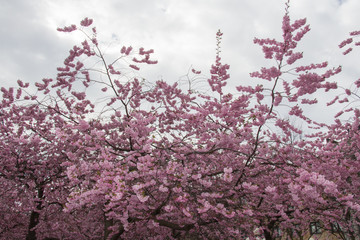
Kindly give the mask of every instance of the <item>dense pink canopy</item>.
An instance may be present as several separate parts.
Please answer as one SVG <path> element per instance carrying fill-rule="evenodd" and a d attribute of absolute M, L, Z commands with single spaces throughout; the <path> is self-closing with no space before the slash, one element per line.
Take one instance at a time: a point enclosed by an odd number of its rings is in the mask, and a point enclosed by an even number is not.
<path fill-rule="evenodd" d="M 345 108 L 340 112 L 332 125 L 315 122 L 302 111 L 310 104 L 317 104 L 316 94 L 323 90 L 327 92 L 338 87 L 330 78 L 341 72 L 341 67 L 330 68 L 327 62 L 298 65 L 296 61 L 303 58 L 303 52 L 297 52 L 297 44 L 310 29 L 304 18 L 291 23 L 287 5 L 282 25 L 283 39 L 254 39 L 254 43 L 261 46 L 266 58 L 274 65 L 249 74 L 258 84 L 236 87 L 232 93 L 225 93 L 225 87 L 230 78 L 228 73 L 229 65 L 222 63 L 220 53 L 221 31 L 216 32 L 217 48 L 215 64 L 211 67 L 207 93 L 201 92 L 191 86 L 192 80 L 202 77 L 201 72 L 194 69 L 188 75 L 189 85 L 169 84 L 165 81 L 148 82 L 140 80 L 141 65 L 158 63 L 150 57 L 154 50 L 134 49 L 130 46 L 121 47 L 119 58 L 109 59 L 102 53 L 95 28 L 91 28 L 93 21 L 87 18 L 77 25 L 57 29 L 63 32 L 82 31 L 86 38 L 80 45 L 73 47 L 55 79 L 45 79 L 35 84 L 38 92 L 32 93 L 28 84 L 18 80 L 18 87 L 1 90 L 3 95 L 0 107 L 0 239 L 240 239 L 262 237 L 273 240 L 280 230 L 295 238 L 307 230 L 310 222 L 321 221 L 324 229 L 331 229 L 331 224 L 337 221 L 345 235 L 356 236 L 358 230 L 353 227 L 359 223 L 360 156 L 359 109 Z M 338 117 L 345 112 L 353 114 L 351 121 L 341 122 Z M 306 133 L 291 123 L 295 119 L 306 124 Z M 351 44 L 359 32 L 354 32 L 339 47 Z M 337 97 L 327 105 L 346 103 L 344 98 Z M 354 96 L 353 90 L 345 89 L 346 97 Z"/>

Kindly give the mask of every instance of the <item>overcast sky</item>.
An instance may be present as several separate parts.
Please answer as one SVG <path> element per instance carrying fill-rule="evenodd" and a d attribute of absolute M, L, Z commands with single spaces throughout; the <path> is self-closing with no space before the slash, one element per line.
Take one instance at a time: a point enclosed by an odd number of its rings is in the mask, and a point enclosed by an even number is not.
<path fill-rule="evenodd" d="M 17 79 L 32 82 L 55 76 L 57 67 L 61 65 L 71 46 L 81 39 L 69 34 L 57 32 L 55 28 L 77 23 L 85 17 L 93 18 L 98 31 L 99 40 L 113 47 L 127 45 L 156 50 L 153 58 L 159 61 L 157 65 L 147 69 L 141 74 L 152 80 L 163 79 L 170 82 L 176 81 L 187 72 L 191 66 L 209 76 L 208 71 L 215 58 L 215 34 L 219 28 L 223 31 L 222 56 L 224 62 L 230 64 L 231 77 L 229 87 L 250 83 L 249 73 L 257 70 L 266 63 L 260 48 L 252 43 L 254 37 L 264 37 L 277 38 L 281 37 L 281 23 L 285 5 L 283 0 L 0 0 L 0 19 L 1 23 L 0 34 L 1 41 L 0 48 L 0 80 L 1 86 L 15 85 Z M 304 52 L 304 63 L 319 62 L 326 60 L 333 66 L 343 65 L 344 72 L 340 80 L 342 86 L 349 87 L 354 79 L 360 77 L 358 60 L 359 52 L 353 52 L 348 56 L 342 56 L 337 46 L 343 40 L 348 37 L 348 32 L 360 29 L 360 0 L 291 0 L 290 15 L 292 20 L 306 17 L 311 29 L 298 49 Z"/>

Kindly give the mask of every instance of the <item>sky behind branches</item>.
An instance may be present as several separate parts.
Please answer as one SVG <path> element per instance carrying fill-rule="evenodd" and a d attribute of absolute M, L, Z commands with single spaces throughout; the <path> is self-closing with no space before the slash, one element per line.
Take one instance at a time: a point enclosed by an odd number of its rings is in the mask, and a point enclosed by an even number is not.
<path fill-rule="evenodd" d="M 18 78 L 26 82 L 39 81 L 43 78 L 55 77 L 57 67 L 61 65 L 70 48 L 84 38 L 79 35 L 56 32 L 56 28 L 80 22 L 85 17 L 93 18 L 98 31 L 98 39 L 104 43 L 103 51 L 109 54 L 119 50 L 123 45 L 137 47 L 152 48 L 156 51 L 152 58 L 160 61 L 157 65 L 144 68 L 141 74 L 150 81 L 161 79 L 170 82 L 178 81 L 192 67 L 203 72 L 204 82 L 209 75 L 210 66 L 215 60 L 216 47 L 215 34 L 219 28 L 224 34 L 221 46 L 223 62 L 229 64 L 231 77 L 228 86 L 229 91 L 239 84 L 248 85 L 252 80 L 248 74 L 272 63 L 264 59 L 261 49 L 253 44 L 253 37 L 281 38 L 281 24 L 285 5 L 283 0 L 130 0 L 18 0 L 0 0 L 0 18 L 2 25 L 0 29 L 1 44 L 0 49 L 0 80 L 1 86 L 15 85 Z M 343 56 L 337 46 L 343 40 L 347 38 L 350 31 L 360 30 L 360 0 L 291 0 L 290 15 L 292 20 L 306 17 L 312 29 L 299 46 L 299 50 L 304 52 L 303 64 L 316 63 L 328 60 L 330 66 L 343 65 L 344 72 L 338 80 L 341 86 L 350 87 L 353 81 L 360 77 L 357 61 L 359 52 L 355 51 L 348 56 Z"/>

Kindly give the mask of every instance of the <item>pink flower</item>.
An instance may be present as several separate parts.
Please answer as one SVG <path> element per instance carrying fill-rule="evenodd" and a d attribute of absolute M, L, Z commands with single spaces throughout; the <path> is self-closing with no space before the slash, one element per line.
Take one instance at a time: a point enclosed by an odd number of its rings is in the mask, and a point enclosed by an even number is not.
<path fill-rule="evenodd" d="M 133 48 L 130 46 L 129 47 L 125 49 L 124 53 L 125 55 L 129 55 Z"/>
<path fill-rule="evenodd" d="M 201 174 L 196 174 L 191 177 L 195 180 L 197 180 L 201 178 Z"/>
<path fill-rule="evenodd" d="M 250 209 L 246 209 L 248 210 L 244 210 L 243 214 L 244 212 L 244 214 L 249 216 L 253 216 L 253 211 Z"/>
<path fill-rule="evenodd" d="M 148 55 L 154 53 L 154 50 L 152 49 L 145 51 L 143 47 L 142 46 L 139 50 L 139 54 L 142 55 Z"/>
<path fill-rule="evenodd" d="M 137 185 L 133 185 L 132 188 L 135 192 L 138 192 L 141 188 L 142 190 L 143 185 L 142 187 L 142 184 L 135 184 Z"/>
<path fill-rule="evenodd" d="M 64 32 L 71 32 L 76 30 L 77 29 L 76 25 L 70 25 L 72 26 L 61 28 L 57 28 L 57 31 Z"/>
<path fill-rule="evenodd" d="M 140 68 L 138 66 L 131 64 L 128 66 L 136 70 L 140 70 Z"/>
<path fill-rule="evenodd" d="M 171 205 L 166 205 L 164 208 L 164 209 L 166 212 L 170 212 L 175 208 Z"/>
<path fill-rule="evenodd" d="M 299 19 L 294 21 L 294 22 L 291 26 L 294 30 L 299 29 L 301 27 L 306 24 L 306 18 L 302 18 L 304 19 Z"/>
<path fill-rule="evenodd" d="M 232 174 L 228 173 L 225 173 L 224 175 L 224 179 L 226 182 L 230 182 L 234 179 L 233 178 Z"/>
<path fill-rule="evenodd" d="M 201 213 L 199 214 L 207 212 L 211 207 L 211 204 L 207 201 L 206 200 L 203 204 L 203 207 L 197 209 L 198 213 Z"/>
<path fill-rule="evenodd" d="M 287 59 L 287 63 L 290 65 L 294 63 L 296 61 L 302 58 L 303 58 L 303 53 L 294 53 Z"/>
<path fill-rule="evenodd" d="M 98 42 L 96 38 L 92 38 L 91 40 L 94 45 L 98 46 Z"/>
<path fill-rule="evenodd" d="M 149 199 L 149 196 L 147 196 L 143 193 L 137 193 L 136 196 L 137 194 L 137 198 L 138 198 L 140 202 L 144 203 L 145 202 Z"/>
<path fill-rule="evenodd" d="M 272 186 L 267 186 L 265 189 L 266 192 L 269 193 L 274 193 L 276 190 L 276 186 L 270 187 Z"/>
<path fill-rule="evenodd" d="M 74 92 L 70 92 L 79 100 L 84 100 L 86 96 L 85 92 L 78 92 L 72 91 Z"/>
<path fill-rule="evenodd" d="M 349 53 L 353 50 L 352 48 L 348 48 L 347 50 L 343 52 L 343 55 L 347 55 Z"/>
<path fill-rule="evenodd" d="M 225 217 L 229 218 L 233 218 L 234 217 L 236 213 L 233 211 L 229 212 L 231 211 L 226 211 L 222 213 Z"/>
<path fill-rule="evenodd" d="M 175 201 L 176 202 L 178 202 L 183 203 L 188 201 L 189 200 L 185 197 L 187 196 L 180 196 L 176 198 Z"/>
<path fill-rule="evenodd" d="M 277 68 L 276 67 L 266 68 L 262 67 L 264 68 L 261 68 L 261 72 L 254 72 L 250 74 L 251 77 L 255 77 L 263 79 L 270 81 L 275 78 L 279 77 L 281 75 L 281 71 Z"/>
<path fill-rule="evenodd" d="M 183 208 L 182 211 L 184 215 L 188 217 L 192 217 L 192 216 L 189 211 L 190 211 L 189 207 L 185 207 L 187 208 Z"/>
<path fill-rule="evenodd" d="M 114 201 L 118 201 L 122 199 L 123 195 L 123 193 L 117 192 L 113 194 L 111 200 Z"/>
<path fill-rule="evenodd" d="M 90 127 L 90 126 L 87 121 L 81 120 L 79 122 L 78 129 L 82 131 L 85 131 L 89 129 Z"/>
<path fill-rule="evenodd" d="M 303 110 L 297 105 L 293 107 L 292 107 L 289 113 L 289 115 L 302 116 Z"/>
<path fill-rule="evenodd" d="M 163 185 L 161 185 L 160 184 L 159 191 L 164 192 L 168 192 L 168 188 Z"/>
<path fill-rule="evenodd" d="M 92 19 L 88 19 L 87 17 L 81 21 L 80 24 L 80 25 L 85 27 L 90 26 L 93 22 L 93 20 Z"/>
<path fill-rule="evenodd" d="M 76 66 L 76 70 L 79 70 L 85 65 L 81 62 L 77 62 Z"/>
<path fill-rule="evenodd" d="M 344 46 L 353 42 L 353 38 L 349 38 L 345 40 L 339 44 L 339 48 L 343 48 Z"/>
<path fill-rule="evenodd" d="M 301 102 L 303 104 L 311 104 L 309 105 L 313 104 L 318 103 L 318 100 L 316 99 L 311 100 L 309 99 L 302 99 Z"/>
<path fill-rule="evenodd" d="M 350 36 L 353 36 L 360 35 L 360 31 L 354 31 L 350 33 Z"/>
<path fill-rule="evenodd" d="M 206 187 L 210 187 L 212 184 L 212 182 L 210 181 L 208 181 L 201 179 L 199 181 L 202 185 Z"/>
<path fill-rule="evenodd" d="M 264 95 L 260 93 L 256 93 L 256 97 L 258 102 L 262 100 L 264 97 Z"/>
<path fill-rule="evenodd" d="M 246 189 L 247 189 L 251 191 L 256 191 L 258 188 L 258 186 L 250 184 L 250 183 L 245 182 L 241 185 Z"/>
<path fill-rule="evenodd" d="M 201 74 L 201 71 L 196 71 L 196 70 L 192 68 L 192 70 L 191 71 L 195 74 Z"/>
<path fill-rule="evenodd" d="M 108 68 L 111 70 L 109 72 L 112 74 L 116 75 L 120 75 L 121 73 L 121 72 L 114 69 L 113 65 L 108 65 Z"/>
<path fill-rule="evenodd" d="M 281 102 L 282 101 L 282 97 L 279 92 L 278 94 L 277 92 L 277 95 L 274 99 L 274 106 L 278 106 Z"/>

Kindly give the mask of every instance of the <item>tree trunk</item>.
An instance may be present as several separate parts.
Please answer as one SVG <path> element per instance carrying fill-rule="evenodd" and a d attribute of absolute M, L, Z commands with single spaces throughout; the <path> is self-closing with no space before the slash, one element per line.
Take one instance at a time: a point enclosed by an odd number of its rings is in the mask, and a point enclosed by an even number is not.
<path fill-rule="evenodd" d="M 115 234 L 112 230 L 108 229 L 114 225 L 114 223 L 113 219 L 109 219 L 104 215 L 104 240 L 117 240 L 121 239 L 121 236 L 124 231 L 124 228 L 121 224 L 117 232 Z M 111 236 L 110 238 L 108 237 Z"/>
<path fill-rule="evenodd" d="M 39 222 L 40 213 L 39 213 L 42 208 L 42 201 L 44 192 L 44 188 L 42 185 L 38 190 L 37 198 L 40 199 L 36 201 L 36 210 L 32 210 L 30 217 L 30 223 L 29 221 L 28 231 L 26 236 L 26 240 L 36 240 L 36 230 L 34 229 L 37 225 Z"/>
<path fill-rule="evenodd" d="M 273 240 L 273 239 L 270 232 L 266 230 L 265 229 L 264 234 L 265 240 Z"/>
<path fill-rule="evenodd" d="M 113 219 L 108 219 L 104 213 L 104 240 L 107 240 L 110 234 L 111 234 L 111 230 L 109 230 L 109 226 L 110 228 L 113 224 Z"/>
<path fill-rule="evenodd" d="M 275 225 L 275 221 L 272 220 L 272 222 L 271 220 L 267 226 L 267 229 L 264 230 L 264 234 L 265 240 L 273 240 L 272 233 Z M 266 230 L 268 229 L 271 231 Z"/>

